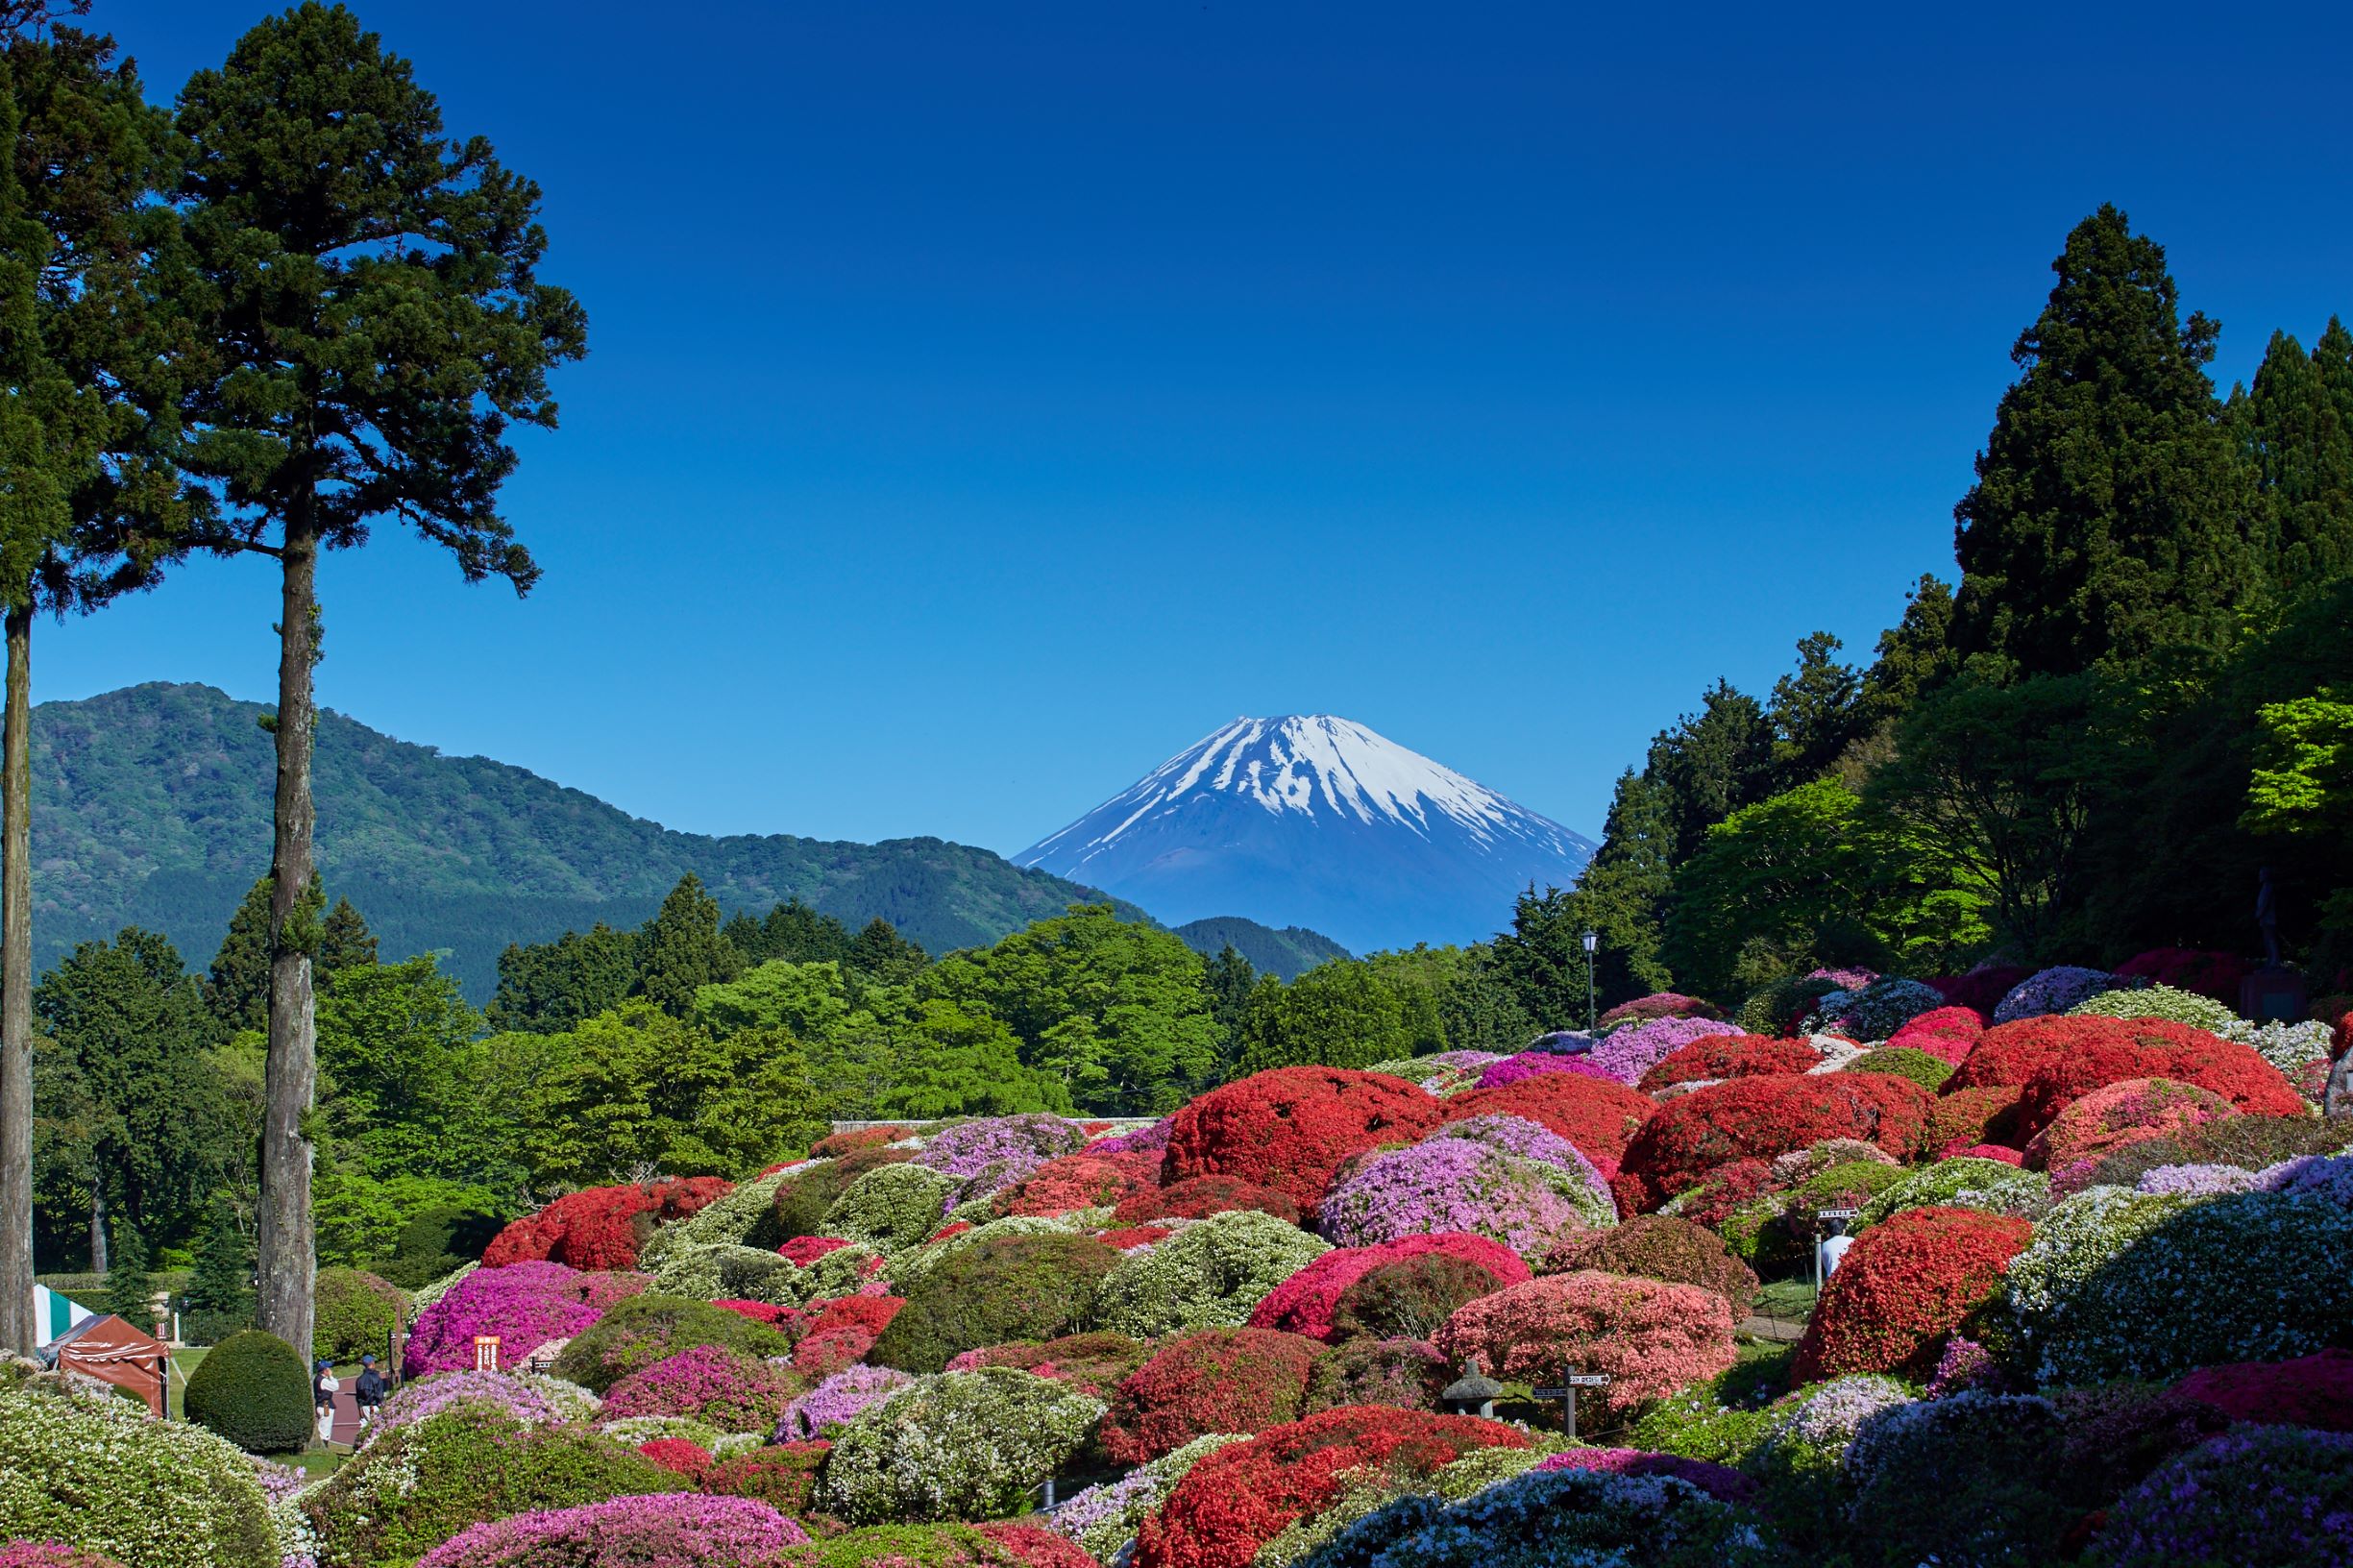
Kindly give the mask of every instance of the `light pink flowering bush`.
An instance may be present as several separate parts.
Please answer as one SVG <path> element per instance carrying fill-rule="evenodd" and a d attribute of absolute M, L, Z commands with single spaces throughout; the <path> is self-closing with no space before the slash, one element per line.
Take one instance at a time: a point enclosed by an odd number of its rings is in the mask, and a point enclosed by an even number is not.
<path fill-rule="evenodd" d="M 418 1568 L 690 1568 L 702 1564 L 756 1564 L 810 1538 L 798 1525 L 764 1503 L 743 1498 L 674 1493 L 625 1497 L 575 1508 L 529 1512 L 471 1527 L 420 1558 Z"/>

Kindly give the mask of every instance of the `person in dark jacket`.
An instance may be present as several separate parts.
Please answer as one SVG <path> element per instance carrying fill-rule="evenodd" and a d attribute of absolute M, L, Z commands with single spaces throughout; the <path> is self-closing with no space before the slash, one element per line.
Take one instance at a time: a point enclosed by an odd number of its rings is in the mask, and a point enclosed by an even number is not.
<path fill-rule="evenodd" d="M 360 1421 L 364 1427 L 374 1420 L 389 1390 L 387 1383 L 378 1366 L 376 1357 L 369 1353 L 361 1358 L 361 1372 L 356 1382 L 355 1392 Z"/>

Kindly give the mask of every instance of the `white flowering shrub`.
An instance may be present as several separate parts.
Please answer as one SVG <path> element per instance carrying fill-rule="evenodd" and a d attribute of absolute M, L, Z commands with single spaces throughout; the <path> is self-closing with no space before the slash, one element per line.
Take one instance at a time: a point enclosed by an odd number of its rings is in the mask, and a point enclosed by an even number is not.
<path fill-rule="evenodd" d="M 1666 1476 L 1635 1477 L 1582 1470 L 1528 1473 L 1452 1504 L 1424 1494 L 1402 1498 L 1365 1515 L 1301 1561 L 1302 1568 L 1459 1568 L 1466 1563 L 1509 1568 L 1539 1564 L 1642 1564 L 1644 1568 L 1764 1568 L 1785 1562 L 1781 1548 L 1767 1536 L 1753 1514 L 1717 1501 L 1684 1480 Z"/>
<path fill-rule="evenodd" d="M 2146 1193 L 2096 1187 L 2055 1207 L 2009 1267 L 2005 1295 L 2028 1369 L 2042 1383 L 2093 1384 L 2120 1379 L 2167 1380 L 2203 1364 L 2292 1359 L 2353 1338 L 2353 1213 L 2315 1199 L 2262 1191 L 2233 1194 Z"/>
<path fill-rule="evenodd" d="M 34 1373 L 28 1363 L 0 1360 L 0 1540 L 54 1541 L 108 1556 L 127 1568 L 279 1568 L 280 1545 L 257 1466 L 251 1458 L 201 1428 L 155 1420 L 143 1408 L 110 1393 L 73 1389 L 54 1376 Z"/>
<path fill-rule="evenodd" d="M 1066 1215 L 1047 1216 L 1013 1216 L 993 1220 L 969 1230 L 895 1256 L 891 1262 L 889 1271 L 899 1294 L 906 1294 L 944 1260 L 984 1241 L 1004 1237 L 1066 1234 L 1076 1234 L 1081 1228 Z M 820 1269 L 838 1253 L 818 1261 Z"/>
<path fill-rule="evenodd" d="M 2300 1070 L 2329 1059 L 2333 1033 L 2330 1024 L 2318 1021 L 2245 1023 L 2242 1020 L 2240 1026 L 2227 1037 L 2250 1046 L 2292 1081 Z"/>
<path fill-rule="evenodd" d="M 1298 1270 L 1330 1249 L 1329 1243 L 1275 1216 L 1257 1211 L 1238 1211 L 1213 1214 L 1139 1254 L 1132 1254 L 1104 1280 L 1097 1306 L 1098 1327 L 1146 1339 L 1190 1329 L 1242 1327 L 1259 1302 Z"/>
<path fill-rule="evenodd" d="M 942 1226 L 962 1183 L 955 1176 L 912 1163 L 883 1165 L 859 1176 L 829 1208 L 823 1218 L 823 1234 L 864 1242 L 889 1254 L 919 1246 Z"/>
<path fill-rule="evenodd" d="M 655 1440 L 676 1440 L 688 1442 L 708 1452 L 713 1450 L 723 1434 L 721 1429 L 691 1417 L 659 1414 L 628 1417 L 601 1423 L 598 1429 L 602 1434 L 632 1449 Z"/>
<path fill-rule="evenodd" d="M 2152 985 L 2145 988 L 2112 990 L 2093 995 L 2068 1010 L 2073 1016 L 2097 1016 L 2126 1019 L 2154 1018 L 2178 1022 L 2230 1038 L 2253 1027 L 2221 1003 L 2204 995 L 2163 985 Z"/>
<path fill-rule="evenodd" d="M 987 1368 L 927 1377 L 865 1409 L 839 1433 L 824 1468 L 820 1494 L 823 1507 L 853 1524 L 916 1523 L 998 1518 L 1024 1511 L 1030 1495 L 1077 1453 L 1103 1413 L 1105 1405 L 1050 1381 L 1013 1368 Z"/>
<path fill-rule="evenodd" d="M 1850 1227 L 1851 1234 L 1876 1223 L 1902 1210 L 1933 1206 L 1957 1207 L 2036 1220 L 2048 1211 L 2051 1201 L 2048 1179 L 2043 1172 L 2025 1170 L 1998 1161 L 1958 1156 L 1910 1172 L 1862 1204 Z"/>
<path fill-rule="evenodd" d="M 1143 1520 L 1201 1458 L 1232 1443 L 1248 1440 L 1244 1435 L 1220 1433 L 1202 1436 L 1113 1481 L 1087 1488 L 1060 1505 L 1047 1518 L 1048 1526 L 1078 1544 L 1100 1562 L 1108 1563 L 1133 1544 Z"/>

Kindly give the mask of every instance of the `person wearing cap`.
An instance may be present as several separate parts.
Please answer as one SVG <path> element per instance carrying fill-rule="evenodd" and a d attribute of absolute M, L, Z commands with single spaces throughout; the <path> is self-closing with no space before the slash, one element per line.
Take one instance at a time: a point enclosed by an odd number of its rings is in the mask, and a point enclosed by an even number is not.
<path fill-rule="evenodd" d="M 323 1443 L 331 1440 L 334 1396 L 340 1385 L 332 1373 L 331 1362 L 323 1359 L 316 1362 L 313 1384 L 314 1403 L 318 1438 Z"/>
<path fill-rule="evenodd" d="M 360 1422 L 363 1427 L 372 1422 L 388 1392 L 388 1386 L 378 1365 L 378 1358 L 371 1353 L 361 1357 L 361 1372 L 355 1384 L 355 1398 Z"/>

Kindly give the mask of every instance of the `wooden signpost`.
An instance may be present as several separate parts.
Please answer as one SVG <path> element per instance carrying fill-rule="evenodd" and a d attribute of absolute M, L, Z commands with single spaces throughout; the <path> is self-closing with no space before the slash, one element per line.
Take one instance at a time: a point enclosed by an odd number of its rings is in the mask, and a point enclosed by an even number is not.
<path fill-rule="evenodd" d="M 1572 1439 L 1576 1438 L 1578 1430 L 1577 1394 L 1581 1387 L 1600 1388 L 1608 1386 L 1612 1379 L 1606 1373 L 1586 1373 L 1571 1367 L 1563 1374 L 1560 1386 L 1533 1388 L 1531 1396 L 1538 1401 L 1558 1400 L 1564 1403 L 1564 1424 L 1566 1434 Z"/>

